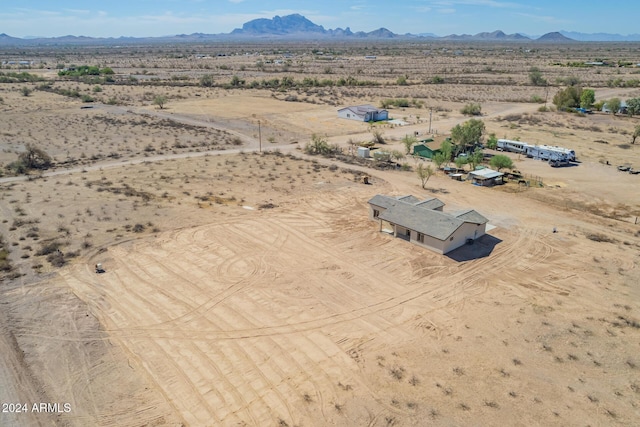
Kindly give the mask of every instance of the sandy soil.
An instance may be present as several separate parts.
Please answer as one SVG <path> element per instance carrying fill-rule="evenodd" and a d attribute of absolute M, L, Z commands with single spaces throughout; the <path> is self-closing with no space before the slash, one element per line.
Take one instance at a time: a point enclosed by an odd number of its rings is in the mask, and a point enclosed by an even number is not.
<path fill-rule="evenodd" d="M 618 172 L 614 166 L 628 162 L 640 167 L 637 145 L 628 144 L 637 119 L 599 114 L 582 117 L 538 110 L 539 104 L 523 102 L 536 88 L 518 86 L 511 94 L 502 87 L 450 84 L 414 86 L 415 93 L 442 93 L 431 124 L 441 134 L 467 118 L 458 112 L 471 95 L 481 99 L 488 133 L 530 142 L 559 144 L 575 149 L 581 162 L 577 166 L 553 169 L 545 163 L 512 155 L 518 170 L 544 184 L 526 189 L 514 183 L 486 189 L 436 174 L 423 190 L 414 171 L 384 171 L 303 155 L 301 148 L 315 132 L 340 145 L 372 138 L 367 124 L 335 120 L 336 105 L 320 102 L 331 95 L 310 94 L 315 102 L 287 102 L 281 92 L 169 87 L 170 101 L 163 111 L 152 106 L 149 87 L 105 87 L 102 96 L 126 99 L 124 105 L 80 109 L 78 102 L 41 90 L 26 98 L 2 86 L 2 163 L 9 163 L 26 142 L 41 142 L 62 166 L 37 178 L 0 178 L 0 229 L 14 269 L 0 288 L 0 403 L 68 402 L 72 410 L 49 413 L 0 413 L 0 425 L 202 426 L 273 425 L 283 426 L 522 425 L 636 425 L 640 415 L 640 266 L 640 193 L 636 191 L 639 176 Z M 488 237 L 443 257 L 380 232 L 377 223 L 367 220 L 367 200 L 375 194 L 437 196 L 446 203 L 445 210 L 474 208 L 491 220 Z M 400 139 L 407 134 L 428 135 L 428 109 L 393 109 L 391 115 L 407 119 L 409 126 L 379 126 L 388 142 L 384 150 L 401 149 Z M 400 96 L 408 88 L 345 89 L 341 103 L 377 103 L 383 90 Z M 599 88 L 598 97 L 637 96 L 637 89 Z M 435 67 L 470 67 L 468 58 L 437 58 Z M 56 267 L 42 251 L 53 243 L 65 264 Z M 171 75 L 194 64 L 168 58 L 172 68 L 157 71 Z M 381 56 L 383 68 L 398 63 L 397 58 Z M 223 60 L 233 67 L 245 59 L 235 57 Z M 606 79 L 579 69 L 585 79 Z M 92 269 L 98 261 L 107 269 L 102 275 Z M 122 67 L 139 68 L 123 55 Z M 361 174 L 371 176 L 371 185 L 361 184 Z M 364 66 L 352 58 L 346 68 Z M 265 153 L 257 153 L 260 135 Z M 405 69 L 399 66 L 386 79 Z"/>

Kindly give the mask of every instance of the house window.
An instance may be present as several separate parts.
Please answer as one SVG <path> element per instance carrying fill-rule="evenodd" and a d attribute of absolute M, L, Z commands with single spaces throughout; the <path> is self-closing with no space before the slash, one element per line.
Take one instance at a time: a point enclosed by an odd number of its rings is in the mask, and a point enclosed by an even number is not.
<path fill-rule="evenodd" d="M 380 211 L 379 210 L 375 210 L 374 208 L 373 213 L 373 218 L 378 218 L 380 213 Z"/>
<path fill-rule="evenodd" d="M 417 241 L 421 243 L 424 243 L 424 235 L 422 233 L 418 233 L 417 236 Z"/>

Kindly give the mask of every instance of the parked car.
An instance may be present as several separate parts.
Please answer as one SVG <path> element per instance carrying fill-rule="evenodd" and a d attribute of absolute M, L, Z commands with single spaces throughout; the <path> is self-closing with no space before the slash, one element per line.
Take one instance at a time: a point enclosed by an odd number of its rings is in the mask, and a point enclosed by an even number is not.
<path fill-rule="evenodd" d="M 631 174 L 640 174 L 640 169 L 636 168 L 630 168 L 628 172 Z"/>
<path fill-rule="evenodd" d="M 624 172 L 629 171 L 630 171 L 631 167 L 630 165 L 621 165 L 617 167 L 618 171 Z"/>

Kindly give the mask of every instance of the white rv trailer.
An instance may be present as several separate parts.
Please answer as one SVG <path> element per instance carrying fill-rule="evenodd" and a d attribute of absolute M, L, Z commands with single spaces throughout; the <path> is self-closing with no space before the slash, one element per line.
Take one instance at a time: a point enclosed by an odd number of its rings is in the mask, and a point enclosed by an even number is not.
<path fill-rule="evenodd" d="M 499 139 L 497 142 L 497 147 L 499 150 L 520 153 L 525 153 L 527 148 L 531 146 L 530 144 L 524 142 L 504 139 Z"/>
<path fill-rule="evenodd" d="M 563 147 L 555 146 L 544 146 L 552 150 L 554 150 L 563 153 L 567 155 L 567 160 L 571 161 L 575 161 L 576 159 L 576 154 L 574 150 L 568 149 Z"/>
<path fill-rule="evenodd" d="M 534 146 L 528 146 L 526 149 L 526 153 L 528 157 L 532 157 L 536 159 L 544 160 L 561 161 L 575 161 L 575 152 L 571 150 L 561 147 L 542 145 L 538 145 Z"/>

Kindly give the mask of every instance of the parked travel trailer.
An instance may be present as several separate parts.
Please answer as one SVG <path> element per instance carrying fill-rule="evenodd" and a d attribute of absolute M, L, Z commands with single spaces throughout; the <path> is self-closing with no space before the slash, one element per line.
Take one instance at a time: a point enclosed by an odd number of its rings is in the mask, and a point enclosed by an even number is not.
<path fill-rule="evenodd" d="M 497 149 L 500 151 L 504 151 L 520 153 L 525 153 L 527 148 L 531 146 L 530 144 L 524 142 L 504 139 L 499 139 L 497 142 Z"/>
<path fill-rule="evenodd" d="M 575 152 L 571 150 L 561 147 L 542 145 L 538 145 L 534 146 L 527 146 L 526 151 L 527 156 L 535 159 L 556 161 L 575 161 Z"/>

